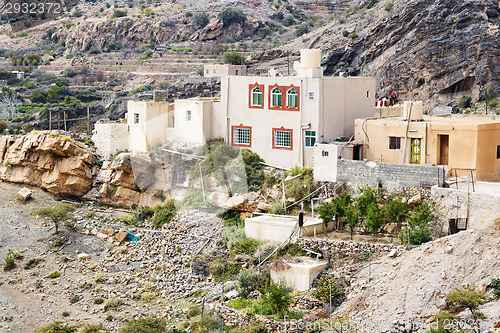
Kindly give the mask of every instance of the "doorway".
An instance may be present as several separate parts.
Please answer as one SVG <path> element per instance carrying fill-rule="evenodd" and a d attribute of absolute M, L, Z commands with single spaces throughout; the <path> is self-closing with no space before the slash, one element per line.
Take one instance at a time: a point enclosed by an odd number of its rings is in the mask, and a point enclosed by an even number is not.
<path fill-rule="evenodd" d="M 361 160 L 361 147 L 363 146 L 359 145 L 357 145 L 353 147 L 353 160 Z"/>
<path fill-rule="evenodd" d="M 439 165 L 448 165 L 449 163 L 449 135 L 439 135 Z"/>

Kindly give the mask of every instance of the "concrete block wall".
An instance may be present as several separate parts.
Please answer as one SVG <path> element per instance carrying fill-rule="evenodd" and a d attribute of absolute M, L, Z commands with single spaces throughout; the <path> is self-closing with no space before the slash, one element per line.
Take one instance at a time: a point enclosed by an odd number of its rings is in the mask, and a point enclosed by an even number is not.
<path fill-rule="evenodd" d="M 377 186 L 379 180 L 384 188 L 396 189 L 406 187 L 430 187 L 443 182 L 444 171 L 442 167 L 429 166 L 425 165 L 415 165 L 372 162 L 339 159 L 337 166 L 337 181 L 343 181 L 348 183 L 353 186 L 360 186 L 364 185 Z"/>

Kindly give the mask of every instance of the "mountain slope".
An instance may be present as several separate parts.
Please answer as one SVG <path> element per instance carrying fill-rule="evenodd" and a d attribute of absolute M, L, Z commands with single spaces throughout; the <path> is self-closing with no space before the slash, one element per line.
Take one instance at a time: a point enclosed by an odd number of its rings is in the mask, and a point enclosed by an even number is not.
<path fill-rule="evenodd" d="M 290 42 L 279 49 L 270 51 L 260 55 L 257 59 L 269 59 L 270 52 L 274 57 L 284 56 L 288 52 L 297 55 L 300 48 L 321 48 L 326 54 L 322 60 L 328 74 L 346 72 L 351 75 L 377 76 L 379 97 L 386 96 L 395 91 L 407 91 L 411 87 L 416 98 L 424 99 L 428 104 L 447 103 L 464 95 L 471 95 L 477 99 L 480 90 L 488 86 L 500 87 L 500 73 L 499 2 L 488 0 L 459 0 L 435 1 L 431 0 L 393 1 L 378 1 L 371 9 L 359 8 L 375 1 L 358 1 L 359 7 L 351 7 L 350 13 L 337 17 L 325 26 Z M 266 64 L 285 68 L 284 58 L 280 60 L 268 61 Z"/>

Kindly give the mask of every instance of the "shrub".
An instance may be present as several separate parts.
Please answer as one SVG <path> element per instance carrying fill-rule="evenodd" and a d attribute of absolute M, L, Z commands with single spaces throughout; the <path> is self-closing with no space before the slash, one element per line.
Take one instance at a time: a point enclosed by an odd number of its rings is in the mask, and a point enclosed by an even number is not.
<path fill-rule="evenodd" d="M 238 263 L 227 261 L 222 260 L 224 259 L 218 259 L 211 264 L 209 269 L 212 276 L 216 282 L 221 282 L 223 277 L 223 270 L 224 272 L 224 279 L 227 280 L 231 279 L 237 276 L 242 266 Z"/>
<path fill-rule="evenodd" d="M 60 276 L 60 272 L 56 270 L 57 271 L 52 271 L 54 272 L 50 273 L 48 277 L 52 279 L 56 278 Z"/>
<path fill-rule="evenodd" d="M 320 219 L 322 219 L 324 227 L 328 227 L 329 223 L 333 220 L 335 214 L 333 209 L 333 205 L 328 203 L 323 203 L 317 210 L 318 215 Z"/>
<path fill-rule="evenodd" d="M 67 317 L 71 314 L 67 311 L 63 311 L 61 315 L 63 316 L 61 317 Z"/>
<path fill-rule="evenodd" d="M 268 287 L 268 291 L 266 297 L 265 295 L 264 300 L 270 304 L 272 308 L 276 310 L 278 315 L 281 316 L 285 314 L 289 307 L 291 303 L 292 297 L 292 293 L 291 295 L 292 290 L 283 283 L 278 284 L 272 283 Z"/>
<path fill-rule="evenodd" d="M 499 278 L 496 278 L 492 279 L 489 285 L 490 288 L 493 288 L 494 296 L 496 298 L 500 298 L 500 280 Z"/>
<path fill-rule="evenodd" d="M 36 328 L 35 331 L 37 333 L 70 333 L 77 332 L 78 328 L 78 325 L 74 325 L 72 326 L 64 323 L 60 321 L 56 321 L 54 322 L 41 327 Z"/>
<path fill-rule="evenodd" d="M 316 298 L 326 303 L 330 301 L 330 287 L 331 289 L 331 295 L 332 299 L 333 299 L 343 294 L 339 287 L 337 286 L 335 278 L 330 277 L 326 275 L 322 275 L 316 283 L 316 285 L 312 295 Z"/>
<path fill-rule="evenodd" d="M 121 10 L 115 9 L 111 17 L 114 18 L 125 17 L 127 14 L 127 10 Z"/>
<path fill-rule="evenodd" d="M 9 271 L 15 268 L 16 266 L 15 260 L 13 256 L 9 254 L 5 257 L 5 262 L 4 271 Z"/>
<path fill-rule="evenodd" d="M 432 321 L 430 325 L 430 330 L 426 333 L 452 333 L 456 331 L 452 329 L 450 323 L 459 323 L 461 319 L 457 315 L 444 311 L 433 316 Z"/>
<path fill-rule="evenodd" d="M 462 96 L 459 102 L 459 107 L 463 108 L 467 108 L 471 107 L 472 98 L 469 96 Z"/>
<path fill-rule="evenodd" d="M 169 199 L 166 204 L 160 207 L 155 213 L 153 218 L 153 222 L 154 226 L 158 229 L 162 228 L 165 224 L 169 223 L 175 215 L 176 213 L 175 203 L 174 203 L 173 199 Z"/>
<path fill-rule="evenodd" d="M 108 299 L 105 304 L 104 309 L 106 311 L 110 309 L 114 309 L 120 307 L 123 303 L 123 302 L 120 298 L 116 297 L 112 297 Z"/>
<path fill-rule="evenodd" d="M 473 285 L 460 288 L 456 288 L 451 292 L 447 294 L 445 299 L 448 308 L 457 309 L 464 307 L 469 309 L 472 315 L 474 321 L 477 327 L 478 319 L 484 319 L 485 317 L 482 312 L 478 311 L 478 307 L 485 304 L 489 301 L 488 297 L 486 293 L 474 290 L 475 286 Z"/>
<path fill-rule="evenodd" d="M 242 149 L 241 153 L 245 167 L 245 171 L 247 179 L 247 184 L 249 188 L 256 185 L 259 187 L 263 184 L 265 177 L 263 169 L 263 165 L 264 164 L 260 163 L 265 161 L 256 153 L 248 149 Z"/>
<path fill-rule="evenodd" d="M 4 132 L 8 127 L 7 123 L 4 121 L 0 121 L 0 134 L 3 134 Z"/>
<path fill-rule="evenodd" d="M 187 315 L 191 318 L 195 317 L 201 314 L 201 310 L 196 306 L 191 306 L 188 311 Z"/>
<path fill-rule="evenodd" d="M 224 7 L 219 13 L 217 17 L 223 21 L 223 26 L 227 27 L 233 24 L 242 24 L 246 21 L 246 16 L 241 9 L 238 9 L 230 7 Z"/>
<path fill-rule="evenodd" d="M 245 238 L 245 239 L 238 243 L 234 244 L 234 245 L 230 251 L 234 254 L 253 254 L 258 249 L 259 243 L 257 240 L 250 238 Z"/>
<path fill-rule="evenodd" d="M 358 38 L 358 35 L 356 33 L 352 33 L 348 36 L 352 39 Z"/>
<path fill-rule="evenodd" d="M 427 225 L 432 219 L 434 217 L 433 208 L 429 203 L 425 203 L 421 205 L 416 207 L 410 212 L 408 220 L 408 224 L 410 228 L 410 243 L 413 245 L 419 245 L 432 240 L 431 231 L 433 230 Z M 404 226 L 399 235 L 402 244 L 406 244 L 408 240 L 408 226 Z"/>
<path fill-rule="evenodd" d="M 103 298 L 99 297 L 97 298 L 95 298 L 93 302 L 95 303 L 93 304 L 102 304 L 104 302 Z"/>
<path fill-rule="evenodd" d="M 350 206 L 345 211 L 345 215 L 342 219 L 342 224 L 348 226 L 350 231 L 350 235 L 351 241 L 353 238 L 353 234 L 356 227 L 359 223 L 359 215 L 358 211 L 354 207 Z"/>
<path fill-rule="evenodd" d="M 23 268 L 27 270 L 35 267 L 40 263 L 40 259 L 36 258 L 31 258 L 33 259 L 30 259 L 25 263 Z"/>
<path fill-rule="evenodd" d="M 386 5 L 385 10 L 389 12 L 391 11 L 394 5 L 393 3 L 390 3 Z"/>
<path fill-rule="evenodd" d="M 102 331 L 106 332 L 110 332 L 101 324 L 85 324 L 80 333 L 97 333 Z"/>
<path fill-rule="evenodd" d="M 499 102 L 498 104 L 498 99 L 493 99 L 488 101 L 488 106 L 491 108 L 496 108 L 494 107 L 498 106 Z"/>
<path fill-rule="evenodd" d="M 120 330 L 121 333 L 162 333 L 166 331 L 166 323 L 164 319 L 145 317 L 146 318 L 141 318 L 134 320 L 126 320 L 124 326 Z"/>
<path fill-rule="evenodd" d="M 268 212 L 270 214 L 274 214 L 279 215 L 284 214 L 284 210 L 282 202 L 278 201 L 276 201 Z"/>
<path fill-rule="evenodd" d="M 295 24 L 295 20 L 293 16 L 293 15 L 289 14 L 291 15 L 287 15 L 285 19 L 284 17 L 283 24 L 283 25 L 287 26 L 287 27 L 292 25 Z"/>
<path fill-rule="evenodd" d="M 70 298 L 70 303 L 72 304 L 76 303 L 81 300 L 81 296 L 79 295 L 75 295 Z"/>
<path fill-rule="evenodd" d="M 299 177 L 286 181 L 285 182 L 285 191 L 287 198 L 294 198 L 296 201 L 307 196 L 317 188 L 314 181 L 313 176 L 312 170 L 307 168 L 303 169 L 296 167 L 290 171 L 290 176 L 293 177 L 300 175 Z"/>
<path fill-rule="evenodd" d="M 216 216 L 222 219 L 223 219 L 225 227 L 238 226 L 242 226 L 244 225 L 244 221 L 240 218 L 240 214 L 242 214 L 238 211 L 232 210 L 227 210 L 220 213 Z"/>
<path fill-rule="evenodd" d="M 371 203 L 368 207 L 366 217 L 363 226 L 374 236 L 379 233 L 380 230 L 384 223 L 383 212 L 380 208 L 379 210 L 378 204 L 374 203 Z"/>
<path fill-rule="evenodd" d="M 367 215 L 368 207 L 373 204 L 378 204 L 380 200 L 380 196 L 379 193 L 372 188 L 368 186 L 364 187 L 360 187 L 359 189 L 361 193 L 355 200 L 360 216 L 365 216 Z"/>
<path fill-rule="evenodd" d="M 222 57 L 223 62 L 226 64 L 238 65 L 242 65 L 244 61 L 244 58 L 242 54 L 238 52 L 225 52 Z"/>
<path fill-rule="evenodd" d="M 202 28 L 209 24 L 209 14 L 205 12 L 200 12 L 195 14 L 194 15 L 193 20 L 196 25 Z"/>
<path fill-rule="evenodd" d="M 310 29 L 308 25 L 304 23 L 297 27 L 295 31 L 296 36 L 299 37 L 309 32 Z"/>
<path fill-rule="evenodd" d="M 407 204 L 402 202 L 400 197 L 391 197 L 389 201 L 386 205 L 386 209 L 385 213 L 388 218 L 392 221 L 400 223 L 406 220 L 406 218 L 408 214 L 411 209 Z"/>
<path fill-rule="evenodd" d="M 278 250 L 277 253 L 278 256 L 283 256 L 287 255 L 294 256 L 304 256 L 308 255 L 308 252 L 302 249 L 302 247 L 296 242 L 294 243 L 289 243 Z"/>

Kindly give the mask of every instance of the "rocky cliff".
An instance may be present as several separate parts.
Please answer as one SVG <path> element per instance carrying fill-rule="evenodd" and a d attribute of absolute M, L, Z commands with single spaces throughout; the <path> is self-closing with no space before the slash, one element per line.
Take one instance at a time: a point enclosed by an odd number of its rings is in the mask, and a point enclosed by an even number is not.
<path fill-rule="evenodd" d="M 25 184 L 40 187 L 57 196 L 76 197 L 81 196 L 90 190 L 92 183 L 92 179 L 96 169 L 95 165 L 96 157 L 83 143 L 73 141 L 69 138 L 43 133 L 16 137 L 6 136 L 0 137 L 0 179 L 11 182 Z"/>
<path fill-rule="evenodd" d="M 471 95 L 477 99 L 480 90 L 488 86 L 500 88 L 500 43 L 499 28 L 500 6 L 498 1 L 484 0 L 456 0 L 436 1 L 432 0 L 357 1 L 357 6 L 353 5 L 347 14 L 334 18 L 330 23 L 279 48 L 268 51 L 255 58 L 267 62 L 266 66 L 286 67 L 286 52 L 297 55 L 300 47 L 321 48 L 326 54 L 322 60 L 328 74 L 337 74 L 344 71 L 348 75 L 376 76 L 378 83 L 377 91 L 381 97 L 396 91 L 408 91 L 410 87 L 414 98 L 423 99 L 429 104 L 446 103 L 459 98 L 463 95 Z M 278 61 L 274 60 L 277 56 L 282 58 Z M 369 9 L 370 3 L 375 5 Z"/>

